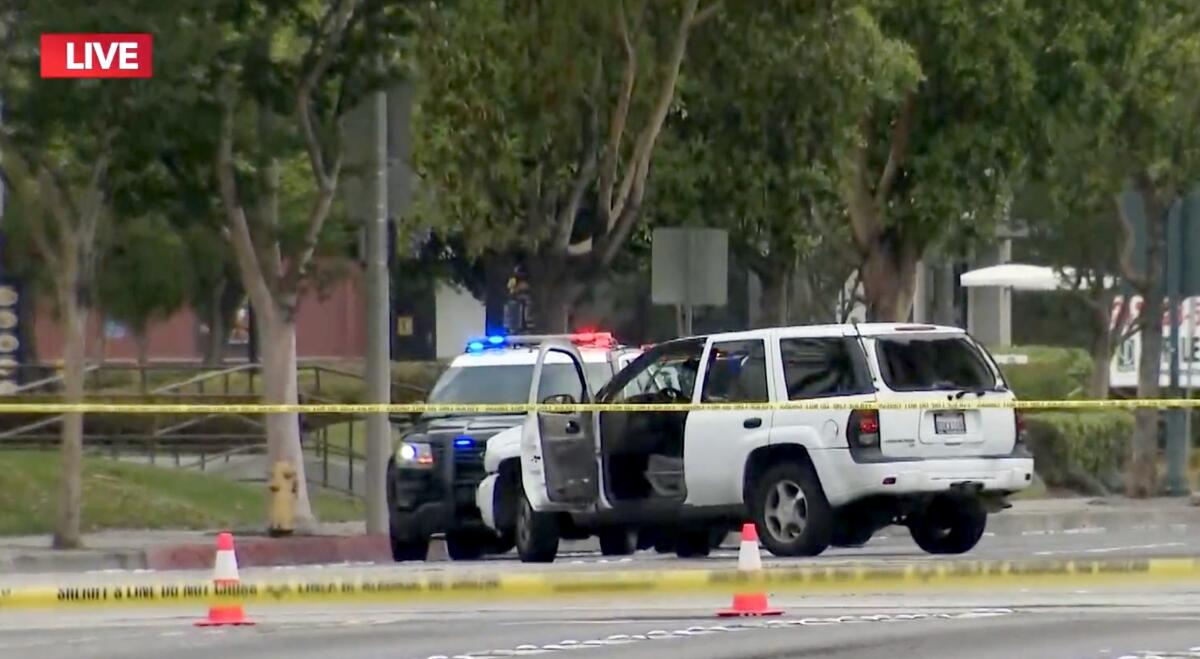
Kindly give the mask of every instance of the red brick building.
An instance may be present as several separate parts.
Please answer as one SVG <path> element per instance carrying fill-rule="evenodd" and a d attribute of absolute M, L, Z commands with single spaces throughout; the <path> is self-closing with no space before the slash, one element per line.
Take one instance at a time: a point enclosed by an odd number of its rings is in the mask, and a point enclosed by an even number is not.
<path fill-rule="evenodd" d="M 303 359 L 360 359 L 365 351 L 364 303 L 361 293 L 361 272 L 356 269 L 345 278 L 329 286 L 320 294 L 315 290 L 305 291 L 298 308 L 297 333 L 298 358 Z M 191 309 L 185 309 L 151 326 L 149 333 L 149 360 L 159 362 L 196 362 L 202 359 L 205 336 L 202 322 Z M 132 335 L 118 323 L 108 322 L 97 313 L 91 320 L 87 341 L 89 360 L 136 361 L 137 346 Z M 64 332 L 54 316 L 52 304 L 47 300 L 40 304 L 35 317 L 34 330 L 38 361 L 51 364 L 62 359 Z M 233 330 L 227 355 L 232 362 L 245 358 L 247 333 L 243 314 L 241 327 Z"/>

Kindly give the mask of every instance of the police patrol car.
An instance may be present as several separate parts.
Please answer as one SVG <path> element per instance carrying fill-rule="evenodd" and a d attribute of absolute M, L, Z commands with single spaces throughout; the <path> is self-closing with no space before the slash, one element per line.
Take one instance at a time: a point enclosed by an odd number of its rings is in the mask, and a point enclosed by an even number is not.
<path fill-rule="evenodd" d="M 969 406 L 973 401 L 1000 402 L 1015 400 L 993 358 L 961 329 L 926 325 L 862 324 L 778 328 L 674 340 L 649 349 L 592 396 L 587 394 L 574 400 L 633 405 L 663 403 L 758 403 L 815 400 L 837 402 L 845 409 L 719 409 L 682 412 L 620 411 L 527 414 L 523 425 L 495 438 L 484 456 L 488 475 L 479 486 L 476 501 L 486 525 L 514 538 L 522 561 L 553 561 L 563 532 L 600 535 L 602 546 L 618 544 L 630 530 L 671 529 L 679 556 L 707 555 L 713 536 L 752 518 L 764 545 L 775 555 L 817 555 L 830 546 L 859 546 L 887 524 L 905 524 L 920 547 L 933 554 L 968 552 L 982 538 L 988 514 L 1007 508 L 1006 497 L 1031 485 L 1034 463 L 1024 444 L 1022 417 L 1011 408 Z M 575 347 L 557 341 L 541 347 L 532 381 L 537 384 L 547 366 L 584 360 Z M 531 401 L 565 402 L 571 397 L 558 393 L 549 399 L 533 388 L 527 394 Z M 580 381 L 562 391 L 589 392 L 583 368 L 573 369 Z M 911 403 L 913 408 L 871 409 L 875 403 Z"/>
<path fill-rule="evenodd" d="M 484 475 L 483 454 L 488 440 L 498 432 L 522 423 L 523 415 L 469 414 L 424 414 L 400 440 L 386 470 L 392 550 L 395 560 L 424 560 L 431 535 L 444 532 L 449 553 L 452 559 L 475 559 L 487 553 L 501 553 L 512 548 L 511 536 L 495 533 L 483 525 L 474 501 L 475 489 Z M 641 352 L 637 349 L 619 345 L 610 333 L 584 332 L 558 336 L 492 336 L 469 342 L 463 355 L 456 357 L 434 385 L 427 402 L 435 404 L 501 404 L 526 402 L 538 359 L 538 345 L 552 339 L 572 348 L 571 356 L 560 354 L 544 356 L 537 381 L 542 398 L 555 395 L 584 396 L 584 379 L 575 372 L 576 365 L 585 370 L 587 386 L 600 387 Z"/>

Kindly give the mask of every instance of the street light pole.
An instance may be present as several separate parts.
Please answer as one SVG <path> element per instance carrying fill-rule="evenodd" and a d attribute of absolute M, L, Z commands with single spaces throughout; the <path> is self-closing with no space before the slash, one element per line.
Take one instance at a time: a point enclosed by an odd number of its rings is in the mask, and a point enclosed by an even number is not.
<path fill-rule="evenodd" d="M 365 240 L 367 341 L 366 352 L 366 375 L 369 403 L 391 404 L 390 332 L 390 299 L 388 265 L 388 147 L 387 94 L 381 89 L 371 97 L 369 141 L 373 174 L 371 182 L 374 204 L 371 215 L 367 220 Z M 373 413 L 367 416 L 366 425 L 367 452 L 366 457 L 367 534 L 382 534 L 388 531 L 388 513 L 386 503 L 386 467 L 391 446 L 391 431 L 388 413 Z"/>

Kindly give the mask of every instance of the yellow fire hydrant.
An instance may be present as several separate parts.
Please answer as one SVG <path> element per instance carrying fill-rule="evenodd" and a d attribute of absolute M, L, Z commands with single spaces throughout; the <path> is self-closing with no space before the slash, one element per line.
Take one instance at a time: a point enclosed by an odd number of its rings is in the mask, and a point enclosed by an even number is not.
<path fill-rule="evenodd" d="M 271 492 L 270 523 L 269 534 L 274 537 L 289 535 L 294 531 L 294 522 L 295 504 L 298 494 L 298 486 L 295 467 L 288 461 L 278 461 L 273 465 L 269 488 Z"/>

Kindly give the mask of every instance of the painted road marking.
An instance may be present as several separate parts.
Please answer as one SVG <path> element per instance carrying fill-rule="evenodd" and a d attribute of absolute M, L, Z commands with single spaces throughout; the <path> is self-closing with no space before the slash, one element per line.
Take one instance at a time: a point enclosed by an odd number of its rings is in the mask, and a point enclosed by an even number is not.
<path fill-rule="evenodd" d="M 1156 549 L 1185 546 L 1185 543 L 1179 542 L 1170 542 L 1168 543 L 1160 543 L 1140 545 L 1096 548 L 1092 548 L 1081 550 L 1054 550 L 1034 552 L 1034 555 L 1041 556 L 1048 556 L 1079 553 L 1097 554 L 1101 554 L 1125 551 Z"/>
<path fill-rule="evenodd" d="M 611 635 L 605 638 L 582 641 L 571 639 L 539 646 L 527 644 L 511 649 L 499 649 L 453 656 L 433 655 L 427 659 L 482 659 L 562 652 L 571 652 L 599 647 L 622 645 L 644 641 L 664 641 L 715 634 L 811 626 L 879 622 L 900 622 L 935 619 L 944 620 L 962 620 L 1015 614 L 1013 609 L 998 608 L 994 609 L 977 609 L 960 613 L 937 613 L 850 615 L 835 617 L 774 620 L 752 623 L 702 626 L 696 625 L 674 630 L 657 629 L 636 635 Z M 1149 659 L 1141 656 L 1131 659 Z"/>

